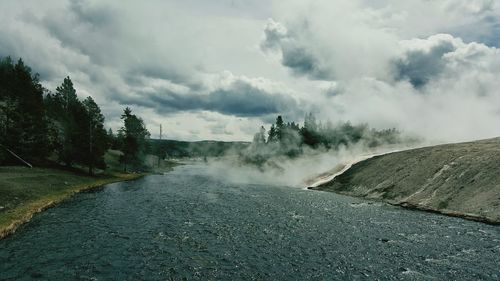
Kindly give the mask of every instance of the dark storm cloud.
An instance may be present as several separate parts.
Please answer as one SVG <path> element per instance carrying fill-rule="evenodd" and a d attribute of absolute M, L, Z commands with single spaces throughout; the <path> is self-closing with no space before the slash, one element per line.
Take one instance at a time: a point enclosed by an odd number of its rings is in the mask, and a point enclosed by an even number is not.
<path fill-rule="evenodd" d="M 300 111 L 296 102 L 293 98 L 287 96 L 282 94 L 270 94 L 260 89 L 254 87 L 244 82 L 241 81 L 237 82 L 229 89 L 218 90 L 211 93 L 206 104 L 214 110 L 224 114 L 227 114 L 239 116 L 256 116 L 270 114 L 277 114 L 286 111 Z"/>
<path fill-rule="evenodd" d="M 235 81 L 227 88 L 214 90 L 207 94 L 201 94 L 193 92 L 183 93 L 179 93 L 169 90 L 156 90 L 148 92 L 142 92 L 138 97 L 129 97 L 117 96 L 123 103 L 136 104 L 142 106 L 153 108 L 160 113 L 175 113 L 183 111 L 191 111 L 204 110 L 217 112 L 225 115 L 229 115 L 241 117 L 257 117 L 270 114 L 278 114 L 286 112 L 291 112 L 303 114 L 296 100 L 286 95 L 277 93 L 271 94 L 244 81 Z"/>
<path fill-rule="evenodd" d="M 307 49 L 295 46 L 291 46 L 283 49 L 282 60 L 282 64 L 287 67 L 291 69 L 294 74 L 299 76 L 304 75 L 313 78 L 321 80 L 327 80 L 333 77 L 332 76 L 329 70 L 323 68 L 319 62 L 318 58 L 314 57 Z"/>
<path fill-rule="evenodd" d="M 302 32 L 307 32 L 302 30 L 293 32 L 289 31 L 279 23 L 270 20 L 264 30 L 264 40 L 262 41 L 260 46 L 263 51 L 280 51 L 282 58 L 281 65 L 288 67 L 296 76 L 307 76 L 313 79 L 326 80 L 331 79 L 333 76 L 330 69 L 321 64 L 321 59 L 314 55 L 313 51 L 309 49 L 307 45 L 302 45 L 296 37 Z M 300 27 L 306 29 L 307 29 L 307 24 Z"/>
<path fill-rule="evenodd" d="M 443 71 L 446 66 L 446 63 L 442 57 L 447 53 L 454 51 L 456 48 L 451 41 L 443 40 L 428 49 L 418 49 L 406 51 L 402 58 L 394 62 L 395 74 L 396 80 L 407 80 L 416 88 L 420 88 L 426 85 L 431 79 L 435 78 Z"/>

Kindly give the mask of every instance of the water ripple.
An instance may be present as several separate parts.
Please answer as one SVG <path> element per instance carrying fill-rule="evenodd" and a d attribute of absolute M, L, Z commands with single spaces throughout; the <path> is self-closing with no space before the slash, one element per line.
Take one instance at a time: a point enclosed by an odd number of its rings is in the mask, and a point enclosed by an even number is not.
<path fill-rule="evenodd" d="M 180 280 L 184 278 L 188 280 L 336 280 L 500 280 L 500 228 L 494 226 L 433 214 L 407 210 L 383 204 L 378 204 L 325 192 L 307 191 L 293 188 L 256 185 L 233 185 L 205 174 L 202 166 L 183 166 L 168 174 L 151 176 L 136 181 L 112 184 L 98 192 L 80 194 L 59 206 L 38 215 L 14 235 L 0 241 L 0 280 Z"/>

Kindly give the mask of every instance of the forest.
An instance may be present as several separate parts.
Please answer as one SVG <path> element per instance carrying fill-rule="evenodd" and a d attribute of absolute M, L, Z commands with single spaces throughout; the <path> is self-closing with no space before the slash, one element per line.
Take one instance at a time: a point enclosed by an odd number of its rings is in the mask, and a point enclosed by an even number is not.
<path fill-rule="evenodd" d="M 115 136 L 111 130 L 106 131 L 104 124 L 105 118 L 96 102 L 90 97 L 80 100 L 69 76 L 63 79 L 62 83 L 53 92 L 42 85 L 38 74 L 33 72 L 20 58 L 16 63 L 10 57 L 0 58 L 0 165 L 17 164 L 22 161 L 27 165 L 35 164 L 40 166 L 57 165 L 63 165 L 67 167 L 86 167 L 89 174 L 93 174 L 96 168 L 102 170 L 106 168 L 104 156 L 108 149 L 112 147 L 121 151 L 120 161 L 125 171 L 129 169 L 140 169 L 142 165 L 142 160 L 148 148 L 147 141 L 150 135 L 146 128 L 142 119 L 134 114 L 130 108 L 125 108 L 121 117 L 123 125 Z"/>
<path fill-rule="evenodd" d="M 414 142 L 419 141 L 414 138 L 403 137 L 400 131 L 396 130 L 395 128 L 378 130 L 371 128 L 366 124 L 353 125 L 349 122 L 340 122 L 336 124 L 329 121 L 325 122 L 318 121 L 313 113 L 306 114 L 302 128 L 299 123 L 291 122 L 285 122 L 281 115 L 276 118 L 276 122 L 267 130 L 263 125 L 255 135 L 251 146 L 247 149 L 239 153 L 239 158 L 243 163 L 252 164 L 261 167 L 270 160 L 277 157 L 283 157 L 294 158 L 302 156 L 306 152 L 322 152 L 332 150 L 337 150 L 360 144 L 368 148 L 373 148 L 378 146 Z"/>

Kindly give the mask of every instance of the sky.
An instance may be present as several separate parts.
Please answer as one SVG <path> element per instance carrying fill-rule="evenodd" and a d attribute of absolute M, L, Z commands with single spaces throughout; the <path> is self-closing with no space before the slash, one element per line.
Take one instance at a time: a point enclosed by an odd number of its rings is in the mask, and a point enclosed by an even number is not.
<path fill-rule="evenodd" d="M 339 122 L 366 123 L 375 128 L 397 128 L 406 133 L 415 134 L 434 141 L 453 142 L 500 136 L 500 0 L 324 0 L 310 1 L 246 0 L 118 1 L 72 0 L 3 0 L 0 12 L 0 56 L 20 57 L 38 73 L 44 86 L 53 91 L 69 74 L 80 97 L 92 96 L 100 106 L 106 117 L 106 125 L 116 131 L 121 125 L 120 115 L 127 105 L 143 119 L 153 138 L 158 138 L 161 123 L 165 138 L 184 140 L 250 140 L 261 125 L 269 126 L 279 114 L 286 120 L 302 122 L 306 112 L 314 112 L 318 119 Z"/>

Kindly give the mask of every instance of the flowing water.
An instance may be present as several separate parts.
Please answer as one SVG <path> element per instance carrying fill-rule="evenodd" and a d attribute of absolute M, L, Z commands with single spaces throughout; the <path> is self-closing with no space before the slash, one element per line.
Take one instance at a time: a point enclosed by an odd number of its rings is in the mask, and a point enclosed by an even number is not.
<path fill-rule="evenodd" d="M 231 184 L 206 174 L 204 166 L 190 165 L 180 167 L 165 175 L 149 176 L 136 181 L 111 184 L 101 190 L 80 194 L 65 202 L 36 216 L 16 233 L 0 241 L 0 280 L 249 280 L 500 280 L 500 227 L 483 224 L 429 213 L 414 211 L 325 192 L 311 191 L 294 188 L 245 184 Z"/>

